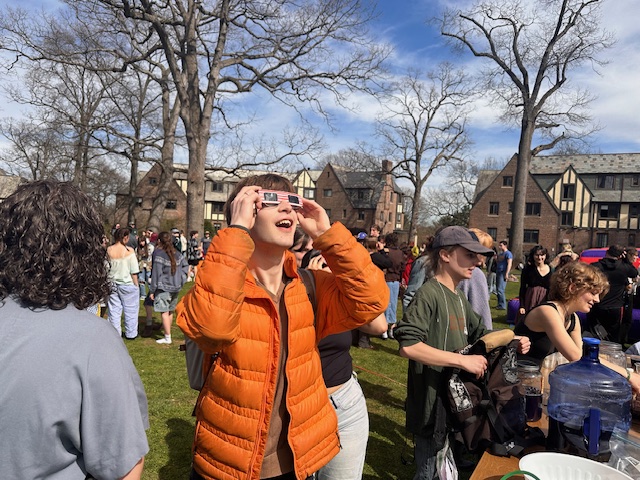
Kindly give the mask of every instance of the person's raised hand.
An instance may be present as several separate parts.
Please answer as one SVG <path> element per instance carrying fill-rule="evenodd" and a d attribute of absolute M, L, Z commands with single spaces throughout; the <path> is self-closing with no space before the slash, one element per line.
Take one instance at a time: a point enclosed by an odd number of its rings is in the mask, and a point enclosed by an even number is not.
<path fill-rule="evenodd" d="M 259 201 L 259 196 L 257 192 L 261 188 L 258 186 L 246 186 L 241 189 L 233 200 L 230 205 L 231 220 L 230 225 L 238 225 L 250 229 L 252 228 L 255 222 L 256 208 Z"/>
<path fill-rule="evenodd" d="M 301 209 L 297 210 L 298 221 L 303 230 L 314 240 L 328 230 L 331 226 L 329 218 L 324 208 L 315 202 L 307 199 L 302 199 L 303 205 Z"/>

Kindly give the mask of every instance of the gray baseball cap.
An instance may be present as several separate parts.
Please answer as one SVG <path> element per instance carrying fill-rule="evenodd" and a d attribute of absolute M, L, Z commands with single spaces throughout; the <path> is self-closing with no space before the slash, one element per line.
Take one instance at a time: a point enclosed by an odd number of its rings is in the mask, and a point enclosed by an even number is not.
<path fill-rule="evenodd" d="M 460 226 L 450 226 L 444 228 L 439 232 L 436 235 L 433 242 L 433 249 L 451 246 L 461 246 L 472 252 L 484 255 L 489 256 L 494 254 L 493 250 L 483 246 L 478 240 L 477 236 L 464 227 Z"/>

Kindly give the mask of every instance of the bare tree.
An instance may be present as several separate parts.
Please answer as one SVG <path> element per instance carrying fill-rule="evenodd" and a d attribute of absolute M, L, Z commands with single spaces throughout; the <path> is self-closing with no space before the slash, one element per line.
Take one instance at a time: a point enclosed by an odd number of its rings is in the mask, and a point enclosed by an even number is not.
<path fill-rule="evenodd" d="M 180 114 L 185 130 L 189 154 L 187 225 L 189 229 L 202 230 L 204 214 L 204 172 L 214 110 L 222 107 L 222 99 L 226 96 L 248 92 L 258 86 L 264 88 L 285 104 L 293 105 L 301 101 L 308 103 L 321 112 L 320 91 L 329 89 L 340 101 L 347 90 L 363 88 L 378 70 L 387 50 L 372 40 L 365 27 L 373 11 L 360 0 L 322 0 L 301 4 L 287 0 L 266 3 L 243 0 L 200 1 L 192 0 L 162 2 L 117 0 L 75 1 L 65 2 L 71 7 L 96 16 L 96 4 L 106 8 L 98 16 L 106 19 L 109 14 L 121 19 L 116 23 L 147 34 L 148 52 L 162 50 L 181 104 Z"/>
<path fill-rule="evenodd" d="M 317 162 L 317 166 L 321 169 L 329 163 L 347 168 L 352 171 L 375 172 L 379 172 L 381 167 L 381 158 L 377 155 L 371 152 L 367 144 L 360 142 L 356 147 L 352 147 L 340 150 L 336 153 L 332 153 L 324 156 L 321 160 Z"/>
<path fill-rule="evenodd" d="M 466 109 L 471 97 L 472 90 L 464 73 L 455 69 L 448 63 L 443 63 L 423 78 L 419 72 L 414 72 L 400 81 L 385 103 L 385 113 L 379 118 L 377 126 L 378 134 L 383 139 L 383 153 L 396 161 L 393 172 L 397 178 L 404 178 L 410 181 L 414 189 L 409 228 L 409 237 L 414 237 L 420 210 L 420 200 L 424 185 L 438 167 L 442 167 L 452 160 L 461 160 L 468 141 L 465 129 L 467 113 Z"/>
<path fill-rule="evenodd" d="M 599 10 L 602 0 L 540 0 L 536 2 L 523 2 L 519 0 L 491 0 L 477 2 L 465 11 L 451 9 L 446 11 L 441 19 L 441 30 L 457 47 L 469 50 L 474 56 L 489 60 L 481 73 L 487 92 L 491 94 L 495 103 L 502 106 L 503 120 L 512 122 L 520 127 L 510 243 L 514 252 L 521 252 L 524 236 L 524 220 L 528 174 L 531 157 L 545 150 L 553 148 L 565 138 L 582 138 L 592 131 L 591 120 L 585 109 L 592 98 L 588 93 L 578 88 L 570 89 L 568 73 L 583 64 L 602 65 L 596 55 L 612 44 L 612 36 L 600 28 Z"/>
<path fill-rule="evenodd" d="M 69 157 L 65 151 L 65 146 L 59 133 L 50 125 L 41 119 L 37 118 L 38 110 L 29 118 L 20 120 L 13 118 L 4 118 L 0 124 L 0 133 L 9 141 L 9 146 L 0 153 L 0 159 L 10 173 L 34 180 L 49 178 L 54 178 L 65 181 L 70 170 Z"/>

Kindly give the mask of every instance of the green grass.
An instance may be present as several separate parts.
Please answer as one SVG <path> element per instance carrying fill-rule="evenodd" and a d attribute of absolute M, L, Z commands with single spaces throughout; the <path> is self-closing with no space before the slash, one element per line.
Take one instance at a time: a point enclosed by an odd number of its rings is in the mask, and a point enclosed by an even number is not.
<path fill-rule="evenodd" d="M 169 346 L 157 345 L 154 338 L 139 338 L 126 344 L 141 377 L 148 397 L 150 424 L 148 435 L 150 450 L 145 460 L 143 479 L 175 480 L 188 478 L 191 459 L 190 453 L 195 422 L 191 415 L 198 393 L 189 388 L 186 372 L 184 353 L 178 350 L 184 338 L 180 330 L 174 325 L 172 330 L 173 344 Z M 370 433 L 363 479 L 403 480 L 412 478 L 414 466 L 402 464 L 401 455 L 412 459 L 412 442 L 405 429 L 404 403 L 406 392 L 407 360 L 397 355 L 398 345 L 396 341 L 373 338 L 372 342 L 376 350 L 352 349 L 353 364 L 367 399 L 370 422 Z M 493 295 L 490 302 L 495 329 L 506 328 L 506 311 L 495 311 L 496 299 Z M 508 282 L 507 287 L 507 299 L 517 295 L 518 283 Z M 144 310 L 141 306 L 141 328 L 144 323 Z M 461 479 L 468 478 L 468 473 L 461 473 Z M 154 314 L 155 321 L 159 322 L 159 314 Z M 194 284 L 189 283 L 183 293 Z"/>

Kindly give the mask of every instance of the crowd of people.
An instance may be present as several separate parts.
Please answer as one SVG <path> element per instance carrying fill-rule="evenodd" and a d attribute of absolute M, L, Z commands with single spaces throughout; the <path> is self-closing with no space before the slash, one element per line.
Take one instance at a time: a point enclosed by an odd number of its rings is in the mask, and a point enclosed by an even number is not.
<path fill-rule="evenodd" d="M 506 240 L 498 243 L 481 230 L 454 225 L 440 229 L 422 245 L 400 245 L 396 233 L 382 234 L 378 225 L 355 236 L 339 222 L 331 224 L 325 210 L 315 202 L 298 196 L 289 180 L 273 173 L 245 178 L 235 188 L 224 208 L 228 226 L 213 236 L 206 230 L 201 240 L 197 232 L 137 230 L 135 224 L 115 225 L 107 247 L 96 207 L 79 189 L 68 183 L 42 181 L 25 184 L 0 204 L 0 339 L 0 383 L 1 478 L 140 478 L 148 448 L 145 431 L 149 427 L 145 391 L 121 338 L 132 340 L 138 336 L 138 317 L 141 299 L 146 313 L 143 338 L 162 328 L 158 344 L 170 345 L 174 311 L 179 329 L 211 359 L 195 410 L 196 423 L 190 479 L 356 480 L 362 478 L 369 428 L 366 400 L 353 369 L 350 346 L 371 349 L 371 336 L 398 340 L 398 353 L 409 360 L 405 427 L 415 436 L 415 480 L 437 479 L 437 451 L 433 440 L 436 403 L 443 367 L 456 367 L 481 378 L 489 367 L 483 355 L 461 355 L 457 352 L 493 329 L 489 302 L 494 279 L 498 310 L 507 308 L 506 287 L 515 267 Z M 619 341 L 625 333 L 630 282 L 636 281 L 635 249 L 612 246 L 595 266 L 580 263 L 570 247 L 550 261 L 547 248 L 538 244 L 530 251 L 522 271 L 515 331 L 519 354 L 538 363 L 555 351 L 574 361 L 581 357 L 583 334 Z M 640 376 L 621 367 L 602 362 L 629 380 L 634 392 L 640 393 Z M 86 311 L 107 300 L 107 321 Z M 178 303 L 178 295 L 189 279 L 195 283 Z M 576 313 L 587 313 L 586 333 Z M 153 324 L 153 312 L 160 313 L 162 325 Z"/>

